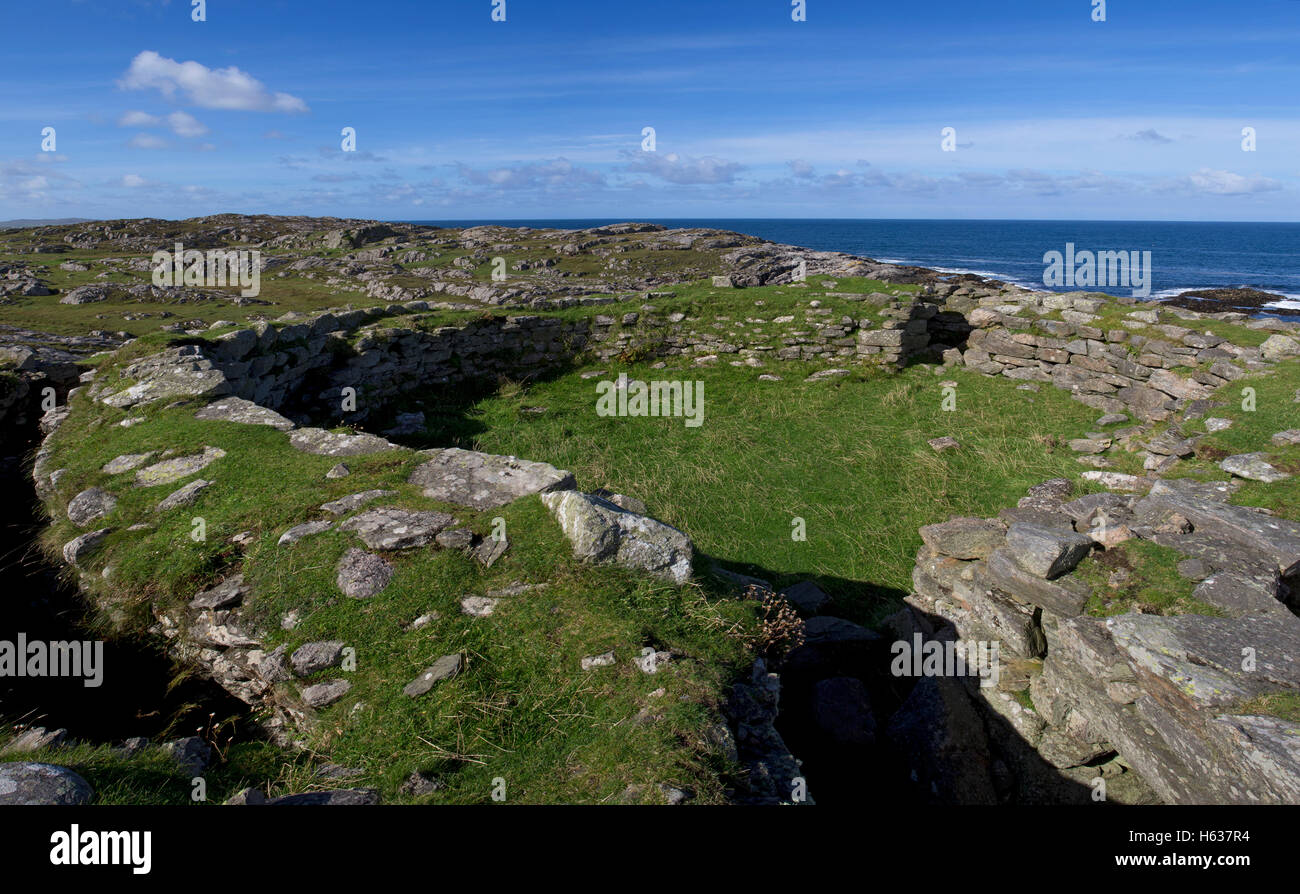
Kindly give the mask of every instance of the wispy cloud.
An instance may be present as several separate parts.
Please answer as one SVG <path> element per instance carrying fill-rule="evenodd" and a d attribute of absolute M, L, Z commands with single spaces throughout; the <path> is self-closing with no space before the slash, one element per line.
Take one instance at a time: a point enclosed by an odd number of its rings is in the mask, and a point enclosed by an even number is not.
<path fill-rule="evenodd" d="M 221 69 L 211 69 L 196 61 L 179 62 L 162 56 L 155 51 L 147 50 L 138 54 L 117 84 L 125 90 L 156 89 L 169 98 L 181 97 L 184 101 L 202 108 L 251 111 L 296 113 L 308 111 L 308 105 L 301 99 L 284 92 L 271 92 L 258 80 L 233 66 Z"/>

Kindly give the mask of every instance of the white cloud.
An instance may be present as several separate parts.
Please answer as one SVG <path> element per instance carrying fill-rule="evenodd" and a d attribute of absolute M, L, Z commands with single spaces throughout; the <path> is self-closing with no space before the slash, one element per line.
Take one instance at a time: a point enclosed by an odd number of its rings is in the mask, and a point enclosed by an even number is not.
<path fill-rule="evenodd" d="M 129 147 L 143 149 L 159 149 L 167 147 L 166 141 L 153 135 L 141 133 L 133 137 L 128 143 Z"/>
<path fill-rule="evenodd" d="M 149 127 L 156 126 L 162 122 L 157 116 L 151 115 L 142 111 L 132 110 L 128 110 L 117 122 L 119 127 Z"/>
<path fill-rule="evenodd" d="M 234 66 L 222 69 L 211 69 L 195 61 L 177 62 L 150 50 L 141 52 L 133 59 L 127 72 L 118 82 L 121 88 L 130 90 L 156 89 L 169 98 L 181 93 L 186 101 L 203 108 L 252 111 L 305 112 L 309 109 L 302 99 L 283 92 L 271 92 L 259 81 Z"/>
<path fill-rule="evenodd" d="M 182 137 L 197 137 L 208 133 L 208 128 L 188 113 L 181 111 L 177 111 L 170 114 L 167 118 L 168 125 L 175 134 Z"/>
<path fill-rule="evenodd" d="M 733 182 L 736 174 L 744 168 L 740 164 L 711 156 L 696 158 L 681 156 L 675 153 L 641 152 L 633 155 L 627 170 L 648 173 L 675 184 L 716 184 Z"/>
<path fill-rule="evenodd" d="M 604 176 L 596 171 L 576 166 L 563 157 L 547 161 L 525 164 L 514 167 L 503 167 L 482 171 L 475 170 L 461 163 L 456 164 L 460 177 L 473 184 L 508 189 L 581 187 L 605 184 Z"/>
<path fill-rule="evenodd" d="M 1279 181 L 1264 177 L 1248 177 L 1224 170 L 1215 170 L 1207 168 L 1202 168 L 1188 176 L 1187 181 L 1194 188 L 1199 191 L 1216 195 L 1245 195 L 1279 190 L 1283 187 Z"/>
<path fill-rule="evenodd" d="M 121 186 L 129 188 L 138 188 L 146 185 L 147 181 L 142 177 L 136 174 L 127 174 L 122 177 Z"/>

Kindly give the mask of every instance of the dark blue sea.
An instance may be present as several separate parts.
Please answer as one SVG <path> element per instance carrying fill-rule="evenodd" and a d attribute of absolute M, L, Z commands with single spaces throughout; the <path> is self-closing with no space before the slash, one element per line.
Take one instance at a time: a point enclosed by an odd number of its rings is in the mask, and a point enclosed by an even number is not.
<path fill-rule="evenodd" d="M 1195 289 L 1244 286 L 1277 293 L 1289 298 L 1277 306 L 1280 311 L 1300 310 L 1300 223 L 1037 221 L 790 219 L 648 219 L 670 227 L 710 227 L 742 232 L 777 242 L 824 250 L 842 251 L 882 261 L 917 265 L 950 272 L 970 272 L 1044 290 L 1045 252 L 1065 252 L 1069 242 L 1079 251 L 1151 252 L 1151 298 L 1164 297 Z M 590 220 L 412 221 L 454 227 L 498 222 L 507 225 L 577 229 L 624 221 Z M 1132 294 L 1128 289 L 1096 287 L 1112 294 Z"/>

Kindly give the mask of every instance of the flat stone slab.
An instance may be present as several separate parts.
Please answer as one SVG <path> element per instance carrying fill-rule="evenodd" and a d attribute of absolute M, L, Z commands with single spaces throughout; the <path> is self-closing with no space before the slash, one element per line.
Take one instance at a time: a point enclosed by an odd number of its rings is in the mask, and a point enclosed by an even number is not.
<path fill-rule="evenodd" d="M 302 691 L 303 701 L 311 707 L 320 708 L 330 705 L 342 698 L 351 689 L 352 685 L 348 680 L 332 680 L 306 687 Z"/>
<path fill-rule="evenodd" d="M 172 483 L 202 470 L 213 462 L 226 456 L 226 452 L 219 448 L 205 447 L 202 453 L 165 460 L 138 470 L 135 476 L 136 486 L 149 487 Z"/>
<path fill-rule="evenodd" d="M 9 762 L 0 764 L 0 805 L 74 805 L 87 804 L 93 795 L 91 787 L 80 775 L 69 769 L 55 765 L 33 762 Z"/>
<path fill-rule="evenodd" d="M 970 517 L 958 517 L 942 523 L 922 527 L 919 532 L 925 544 L 935 553 L 961 559 L 982 559 L 1005 543 L 1006 528 L 999 522 Z"/>
<path fill-rule="evenodd" d="M 252 425 L 266 425 L 281 431 L 291 431 L 295 426 L 293 422 L 280 414 L 251 401 L 236 397 L 226 397 L 212 403 L 201 409 L 195 414 L 195 418 L 203 420 L 217 420 Z"/>
<path fill-rule="evenodd" d="M 499 507 L 531 494 L 571 489 L 576 486 L 573 475 L 545 463 L 522 460 L 512 456 L 495 455 L 455 448 L 420 452 L 427 459 L 410 475 L 409 482 L 423 488 L 426 497 L 444 502 L 476 509 L 489 509 Z"/>
<path fill-rule="evenodd" d="M 69 502 L 66 510 L 69 520 L 79 527 L 84 527 L 92 522 L 103 518 L 111 514 L 117 504 L 117 499 L 110 493 L 100 488 L 90 488 L 79 493 Z"/>
<path fill-rule="evenodd" d="M 396 495 L 396 491 L 375 489 L 354 494 L 320 505 L 321 509 L 336 515 L 341 515 L 354 510 L 367 503 L 379 498 Z"/>
<path fill-rule="evenodd" d="M 457 522 L 450 514 L 433 511 L 410 511 L 392 507 L 378 507 L 353 517 L 342 524 L 342 530 L 355 532 L 370 549 L 393 550 L 416 548 L 432 543 L 439 532 Z"/>
<path fill-rule="evenodd" d="M 154 456 L 154 451 L 136 454 L 123 454 L 111 460 L 102 467 L 101 471 L 108 474 L 118 474 L 138 468 Z"/>
<path fill-rule="evenodd" d="M 440 657 L 436 662 L 404 687 L 403 691 L 408 697 L 415 698 L 425 694 L 429 691 L 438 683 L 456 676 L 461 670 L 463 666 L 463 656 L 459 653 Z"/>
<path fill-rule="evenodd" d="M 1279 470 L 1263 459 L 1263 455 L 1259 453 L 1233 455 L 1226 458 L 1219 463 L 1219 467 L 1235 476 L 1265 483 L 1272 483 L 1290 478 L 1290 474 Z"/>
<path fill-rule="evenodd" d="M 346 596 L 359 599 L 370 598 L 384 589 L 392 579 L 393 567 L 383 558 L 358 548 L 350 548 L 340 559 L 336 567 L 338 587 Z"/>
<path fill-rule="evenodd" d="M 294 672 L 302 678 L 318 672 L 341 664 L 345 643 L 341 641 L 318 641 L 304 644 L 292 653 L 289 660 Z"/>
<path fill-rule="evenodd" d="M 1271 439 L 1272 443 L 1279 446 L 1296 445 L 1300 445 L 1300 429 L 1289 429 L 1274 434 Z"/>
<path fill-rule="evenodd" d="M 574 555 L 580 559 L 597 563 L 612 563 L 643 570 L 681 585 L 691 578 L 694 546 L 685 533 L 660 521 L 625 510 L 615 504 L 594 495 L 566 490 L 541 494 L 541 499 L 554 516 L 573 547 Z"/>
<path fill-rule="evenodd" d="M 290 435 L 291 446 L 298 450 L 316 455 L 335 456 L 354 456 L 370 454 L 391 450 L 404 449 L 378 436 L 367 434 L 338 434 L 317 428 L 295 429 Z"/>
<path fill-rule="evenodd" d="M 1300 571 L 1300 523 L 1280 519 L 1205 497 L 1203 488 L 1181 480 L 1155 482 L 1150 495 L 1135 505 L 1135 515 L 1140 519 L 1158 521 L 1174 512 L 1191 521 L 1195 528 L 1195 536 L 1221 541 L 1259 553 L 1274 562 L 1282 576 L 1289 577 Z"/>
<path fill-rule="evenodd" d="M 284 532 L 277 541 L 277 545 L 282 546 L 295 543 L 306 537 L 321 533 L 332 528 L 333 522 L 320 520 L 307 522 L 293 527 Z"/>
<path fill-rule="evenodd" d="M 190 607 L 199 610 L 222 610 L 232 608 L 241 604 L 247 596 L 251 594 L 251 587 L 246 584 L 242 573 L 230 576 L 220 584 L 197 594 L 189 603 Z"/>
<path fill-rule="evenodd" d="M 156 507 L 157 511 L 167 511 L 192 504 L 196 501 L 201 491 L 212 485 L 213 482 L 202 479 L 196 479 L 175 491 L 158 503 Z"/>

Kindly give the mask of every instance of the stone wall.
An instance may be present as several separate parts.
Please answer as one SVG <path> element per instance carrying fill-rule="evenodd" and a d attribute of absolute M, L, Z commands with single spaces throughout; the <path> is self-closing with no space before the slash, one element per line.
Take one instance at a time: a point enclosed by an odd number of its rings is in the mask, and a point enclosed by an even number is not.
<path fill-rule="evenodd" d="M 1071 483 L 1060 478 L 1032 489 L 1027 497 L 995 519 L 962 518 L 924 528 L 908 602 L 925 627 L 927 637 L 999 642 L 1004 674 L 998 686 L 966 690 L 987 718 L 997 720 L 1054 767 L 1081 780 L 1133 771 L 1164 801 L 1172 803 L 1300 803 L 1300 724 L 1241 708 L 1257 696 L 1299 692 L 1300 619 L 1286 606 L 1300 571 L 1300 526 L 1224 502 L 1229 488 L 1183 480 L 1155 481 L 1147 495 L 1092 494 L 1070 499 Z M 1114 545 L 1132 537 L 1153 540 L 1198 560 L 1205 576 L 1192 595 L 1222 615 L 1160 615 L 1135 612 L 1102 619 L 1084 612 L 1092 589 L 1071 573 L 1100 541 Z M 1032 708 L 1011 693 L 1027 690 Z M 919 754 L 922 771 L 938 772 Z"/>

